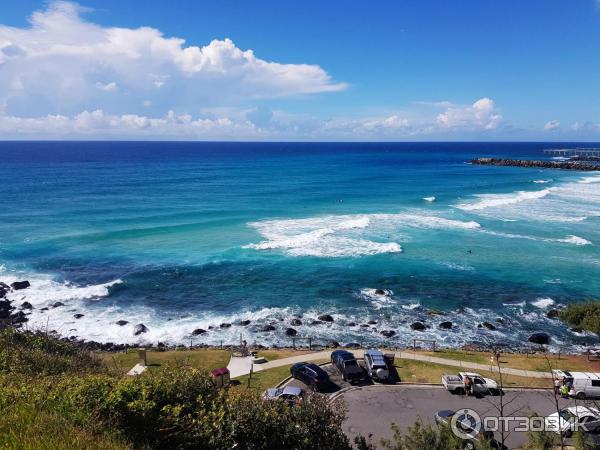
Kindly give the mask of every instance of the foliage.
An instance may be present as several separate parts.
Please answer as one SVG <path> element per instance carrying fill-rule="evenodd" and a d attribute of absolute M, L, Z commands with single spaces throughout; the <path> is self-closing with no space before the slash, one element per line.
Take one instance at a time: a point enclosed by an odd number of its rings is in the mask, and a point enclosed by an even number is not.
<path fill-rule="evenodd" d="M 575 327 L 579 327 L 585 330 L 600 334 L 600 301 L 589 301 L 591 302 L 573 304 L 569 305 L 559 312 L 559 316 L 562 320 Z"/>
<path fill-rule="evenodd" d="M 560 437 L 558 434 L 551 431 L 530 431 L 528 434 L 528 440 L 524 450 L 549 450 L 553 449 L 557 446 L 560 446 Z"/>
<path fill-rule="evenodd" d="M 574 439 L 575 449 L 578 450 L 594 450 L 598 448 L 596 443 L 595 443 L 590 435 L 579 430 L 573 434 Z"/>
<path fill-rule="evenodd" d="M 449 426 L 441 424 L 437 426 L 436 425 L 424 424 L 419 417 L 414 425 L 410 427 L 403 433 L 396 423 L 392 424 L 393 436 L 390 440 L 382 440 L 382 445 L 389 450 L 440 450 L 457 449 L 462 448 L 462 441 L 453 434 Z"/>
<path fill-rule="evenodd" d="M 105 367 L 98 358 L 75 344 L 41 332 L 19 331 L 12 328 L 6 328 L 0 331 L 0 373 L 14 373 L 39 376 L 54 375 L 65 373 L 102 371 Z"/>

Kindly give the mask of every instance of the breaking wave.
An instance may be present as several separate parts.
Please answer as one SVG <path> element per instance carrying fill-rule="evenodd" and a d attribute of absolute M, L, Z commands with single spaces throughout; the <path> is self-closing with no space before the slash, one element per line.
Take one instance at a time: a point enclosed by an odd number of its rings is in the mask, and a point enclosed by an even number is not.
<path fill-rule="evenodd" d="M 291 256 L 338 257 L 353 257 L 386 253 L 398 253 L 403 250 L 399 242 L 387 241 L 393 235 L 398 238 L 404 237 L 399 231 L 404 228 L 437 229 L 461 229 L 468 230 L 480 228 L 479 223 L 472 221 L 461 221 L 413 213 L 403 214 L 380 214 L 328 216 L 311 218 L 271 220 L 250 223 L 249 226 L 257 230 L 265 240 L 258 243 L 248 244 L 242 248 L 258 250 L 280 250 Z"/>

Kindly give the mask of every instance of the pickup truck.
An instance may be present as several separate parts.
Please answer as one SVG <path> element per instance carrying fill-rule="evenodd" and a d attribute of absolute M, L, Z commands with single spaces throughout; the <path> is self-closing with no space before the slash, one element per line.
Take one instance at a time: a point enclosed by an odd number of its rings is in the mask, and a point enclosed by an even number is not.
<path fill-rule="evenodd" d="M 352 353 L 345 350 L 337 350 L 331 353 L 331 362 L 340 372 L 344 381 L 347 381 L 351 383 L 365 381 L 365 373 L 362 367 L 358 363 L 355 357 Z"/>
<path fill-rule="evenodd" d="M 497 384 L 494 380 L 484 377 L 477 373 L 461 372 L 457 375 L 450 375 L 446 374 L 442 375 L 442 383 L 447 390 L 454 393 L 461 394 L 465 392 L 464 385 L 465 377 L 470 377 L 472 384 L 472 392 L 475 394 L 485 394 L 487 393 L 494 394 L 498 393 L 498 388 Z"/>

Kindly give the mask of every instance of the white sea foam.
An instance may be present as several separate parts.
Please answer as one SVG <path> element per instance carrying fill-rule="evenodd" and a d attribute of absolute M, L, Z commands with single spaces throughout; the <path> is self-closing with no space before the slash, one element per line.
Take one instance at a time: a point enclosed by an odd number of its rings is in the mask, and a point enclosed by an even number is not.
<path fill-rule="evenodd" d="M 425 197 L 422 199 L 428 202 L 433 202 L 437 199 L 436 198 L 435 196 L 428 196 L 430 197 Z"/>
<path fill-rule="evenodd" d="M 421 304 L 418 302 L 414 303 L 411 303 L 406 305 L 402 305 L 402 308 L 406 310 L 415 310 L 421 307 Z"/>
<path fill-rule="evenodd" d="M 393 298 L 393 291 L 386 289 L 384 289 L 382 294 L 378 293 L 378 289 L 366 288 L 360 290 L 360 297 L 370 302 L 371 305 L 376 309 L 388 308 L 397 303 Z"/>
<path fill-rule="evenodd" d="M 584 238 L 573 235 L 570 235 L 563 239 L 557 239 L 554 241 L 559 242 L 560 242 L 572 244 L 580 246 L 587 245 L 592 245 L 592 242 Z"/>
<path fill-rule="evenodd" d="M 549 188 L 539 191 L 518 191 L 513 193 L 503 194 L 480 194 L 476 196 L 482 200 L 472 203 L 465 203 L 457 205 L 458 208 L 467 211 L 475 211 L 495 207 L 500 207 L 535 200 L 546 197 L 552 192 L 553 188 Z"/>
<path fill-rule="evenodd" d="M 474 271 L 475 269 L 474 267 L 467 265 L 457 263 L 447 262 L 440 262 L 439 264 L 453 270 L 464 271 Z"/>
<path fill-rule="evenodd" d="M 405 213 L 401 214 L 375 214 L 330 216 L 296 219 L 267 220 L 248 224 L 257 230 L 265 240 L 246 245 L 242 248 L 261 250 L 280 250 L 291 256 L 340 257 L 352 257 L 385 253 L 398 253 L 403 250 L 399 243 L 390 240 L 391 233 L 397 238 L 400 230 L 409 228 L 432 229 L 476 229 L 481 226 L 476 222 L 447 219 L 442 217 L 415 213 Z"/>
<path fill-rule="evenodd" d="M 555 304 L 554 300 L 548 297 L 544 297 L 546 298 L 539 298 L 532 302 L 530 303 L 534 306 L 541 309 L 547 308 Z"/>
<path fill-rule="evenodd" d="M 534 180 L 533 183 L 538 184 L 545 184 L 550 183 L 554 180 L 551 179 L 547 179 L 549 180 Z"/>

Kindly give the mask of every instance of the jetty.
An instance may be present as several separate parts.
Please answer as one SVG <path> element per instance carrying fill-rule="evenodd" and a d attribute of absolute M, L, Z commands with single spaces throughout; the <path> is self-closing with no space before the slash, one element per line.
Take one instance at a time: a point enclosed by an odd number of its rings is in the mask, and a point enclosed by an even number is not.
<path fill-rule="evenodd" d="M 595 163 L 585 160 L 569 160 L 563 161 L 541 160 L 527 160 L 484 157 L 485 158 L 476 158 L 470 161 L 471 164 L 482 165 L 507 166 L 531 168 L 538 168 L 581 171 L 600 171 L 600 163 Z"/>
<path fill-rule="evenodd" d="M 564 148 L 548 149 L 544 149 L 544 154 L 556 157 L 576 157 L 583 160 L 587 157 L 591 157 L 596 158 L 600 157 L 600 148 L 574 147 L 576 148 Z"/>

